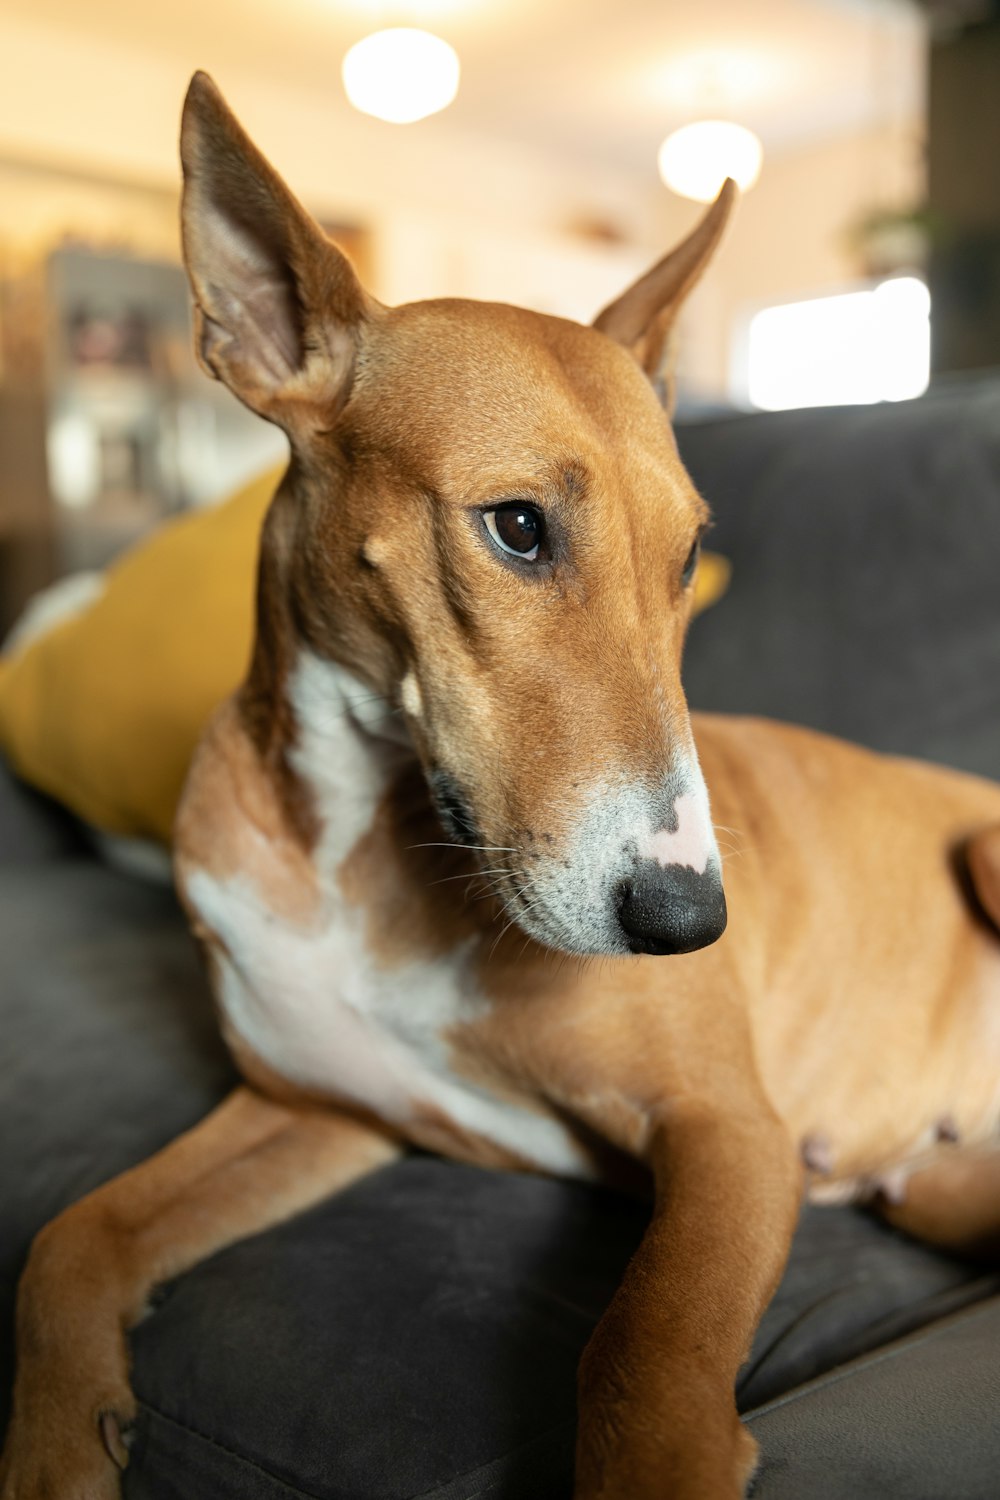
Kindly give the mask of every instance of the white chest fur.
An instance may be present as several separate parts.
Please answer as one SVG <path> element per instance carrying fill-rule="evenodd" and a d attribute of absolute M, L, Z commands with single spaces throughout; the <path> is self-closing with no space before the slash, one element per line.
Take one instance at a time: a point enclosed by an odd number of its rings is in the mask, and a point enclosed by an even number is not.
<path fill-rule="evenodd" d="M 428 1107 L 450 1118 L 455 1124 L 554 1173 L 586 1175 L 586 1161 L 558 1119 L 499 1098 L 455 1073 L 447 1038 L 452 1028 L 479 1015 L 487 1004 L 474 978 L 470 942 L 433 961 L 382 968 L 365 946 L 361 915 L 344 901 L 336 881 L 339 866 L 368 828 L 389 781 L 412 753 L 401 718 L 346 671 L 304 652 L 289 687 L 300 733 L 291 761 L 316 798 L 323 831 L 315 854 L 322 901 L 319 916 L 302 926 L 272 912 L 246 871 L 221 879 L 199 870 L 188 875 L 187 894 L 208 929 L 222 941 L 217 963 L 218 1000 L 233 1031 L 271 1069 L 296 1084 L 363 1107 L 403 1130 Z"/>

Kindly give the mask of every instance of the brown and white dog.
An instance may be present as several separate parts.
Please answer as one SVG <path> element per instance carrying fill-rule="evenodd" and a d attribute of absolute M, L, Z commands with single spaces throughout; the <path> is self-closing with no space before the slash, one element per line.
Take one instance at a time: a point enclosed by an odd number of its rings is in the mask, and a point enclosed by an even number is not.
<path fill-rule="evenodd" d="M 733 198 L 728 185 L 693 235 L 588 327 L 503 306 L 444 300 L 389 309 L 374 301 L 237 125 L 209 79 L 196 76 L 183 116 L 184 235 L 202 363 L 253 409 L 286 429 L 293 456 L 263 529 L 256 644 L 247 682 L 211 723 L 193 766 L 175 833 L 179 888 L 207 954 L 224 1032 L 247 1082 L 201 1125 L 151 1160 L 77 1203 L 39 1234 L 21 1285 L 15 1413 L 4 1457 L 2 1500 L 111 1500 L 132 1414 L 126 1335 L 155 1286 L 223 1245 L 293 1214 L 416 1144 L 471 1162 L 601 1179 L 639 1158 L 655 1186 L 651 1226 L 582 1361 L 576 1500 L 737 1500 L 754 1466 L 755 1446 L 734 1412 L 733 1380 L 784 1264 L 801 1197 L 878 1200 L 894 1222 L 937 1244 L 991 1254 L 1000 1242 L 1000 786 L 856 750 L 812 733 L 760 722 L 688 715 L 679 666 L 706 507 L 684 474 L 662 406 L 664 345 L 679 306 L 719 239 Z M 728 929 L 715 826 L 741 850 L 727 866 Z"/>

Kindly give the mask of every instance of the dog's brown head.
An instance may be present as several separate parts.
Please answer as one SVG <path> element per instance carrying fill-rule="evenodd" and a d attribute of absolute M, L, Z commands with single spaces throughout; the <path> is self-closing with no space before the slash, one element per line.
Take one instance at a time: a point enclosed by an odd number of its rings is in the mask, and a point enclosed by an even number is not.
<path fill-rule="evenodd" d="M 199 359 L 249 407 L 285 428 L 293 462 L 268 521 L 262 549 L 262 607 L 253 674 L 292 677 L 299 655 L 339 664 L 401 710 L 445 826 L 456 840 L 483 848 L 525 930 L 550 946 L 577 953 L 680 952 L 712 943 L 726 926 L 720 866 L 679 674 L 705 508 L 680 463 L 664 408 L 666 349 L 675 315 L 721 237 L 735 191 L 729 183 L 691 237 L 600 315 L 593 328 L 504 306 L 446 299 L 387 309 L 364 292 L 346 258 L 329 242 L 247 138 L 209 79 L 199 73 L 187 94 L 183 128 L 185 254 L 194 292 Z"/>

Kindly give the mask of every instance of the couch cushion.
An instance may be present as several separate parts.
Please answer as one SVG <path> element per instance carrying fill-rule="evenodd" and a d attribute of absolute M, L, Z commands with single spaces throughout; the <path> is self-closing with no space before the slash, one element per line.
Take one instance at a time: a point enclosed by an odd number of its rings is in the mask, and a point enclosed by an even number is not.
<path fill-rule="evenodd" d="M 880 406 L 737 416 L 682 428 L 678 435 L 682 455 L 717 516 L 712 540 L 733 562 L 733 582 L 726 598 L 692 627 L 684 676 L 693 707 L 790 719 L 883 749 L 926 757 L 997 778 L 1000 774 L 1000 606 L 996 565 L 1000 550 L 1000 377 L 945 384 L 922 400 Z"/>

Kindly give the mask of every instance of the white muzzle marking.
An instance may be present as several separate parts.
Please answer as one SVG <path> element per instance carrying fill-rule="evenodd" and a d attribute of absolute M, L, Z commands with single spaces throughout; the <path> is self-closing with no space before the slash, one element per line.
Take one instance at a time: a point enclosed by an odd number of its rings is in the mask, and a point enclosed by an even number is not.
<path fill-rule="evenodd" d="M 705 798 L 686 791 L 676 798 L 673 810 L 678 823 L 674 831 L 662 829 L 638 842 L 639 859 L 654 859 L 664 868 L 670 865 L 687 866 L 699 874 L 703 874 L 716 847 Z"/>

